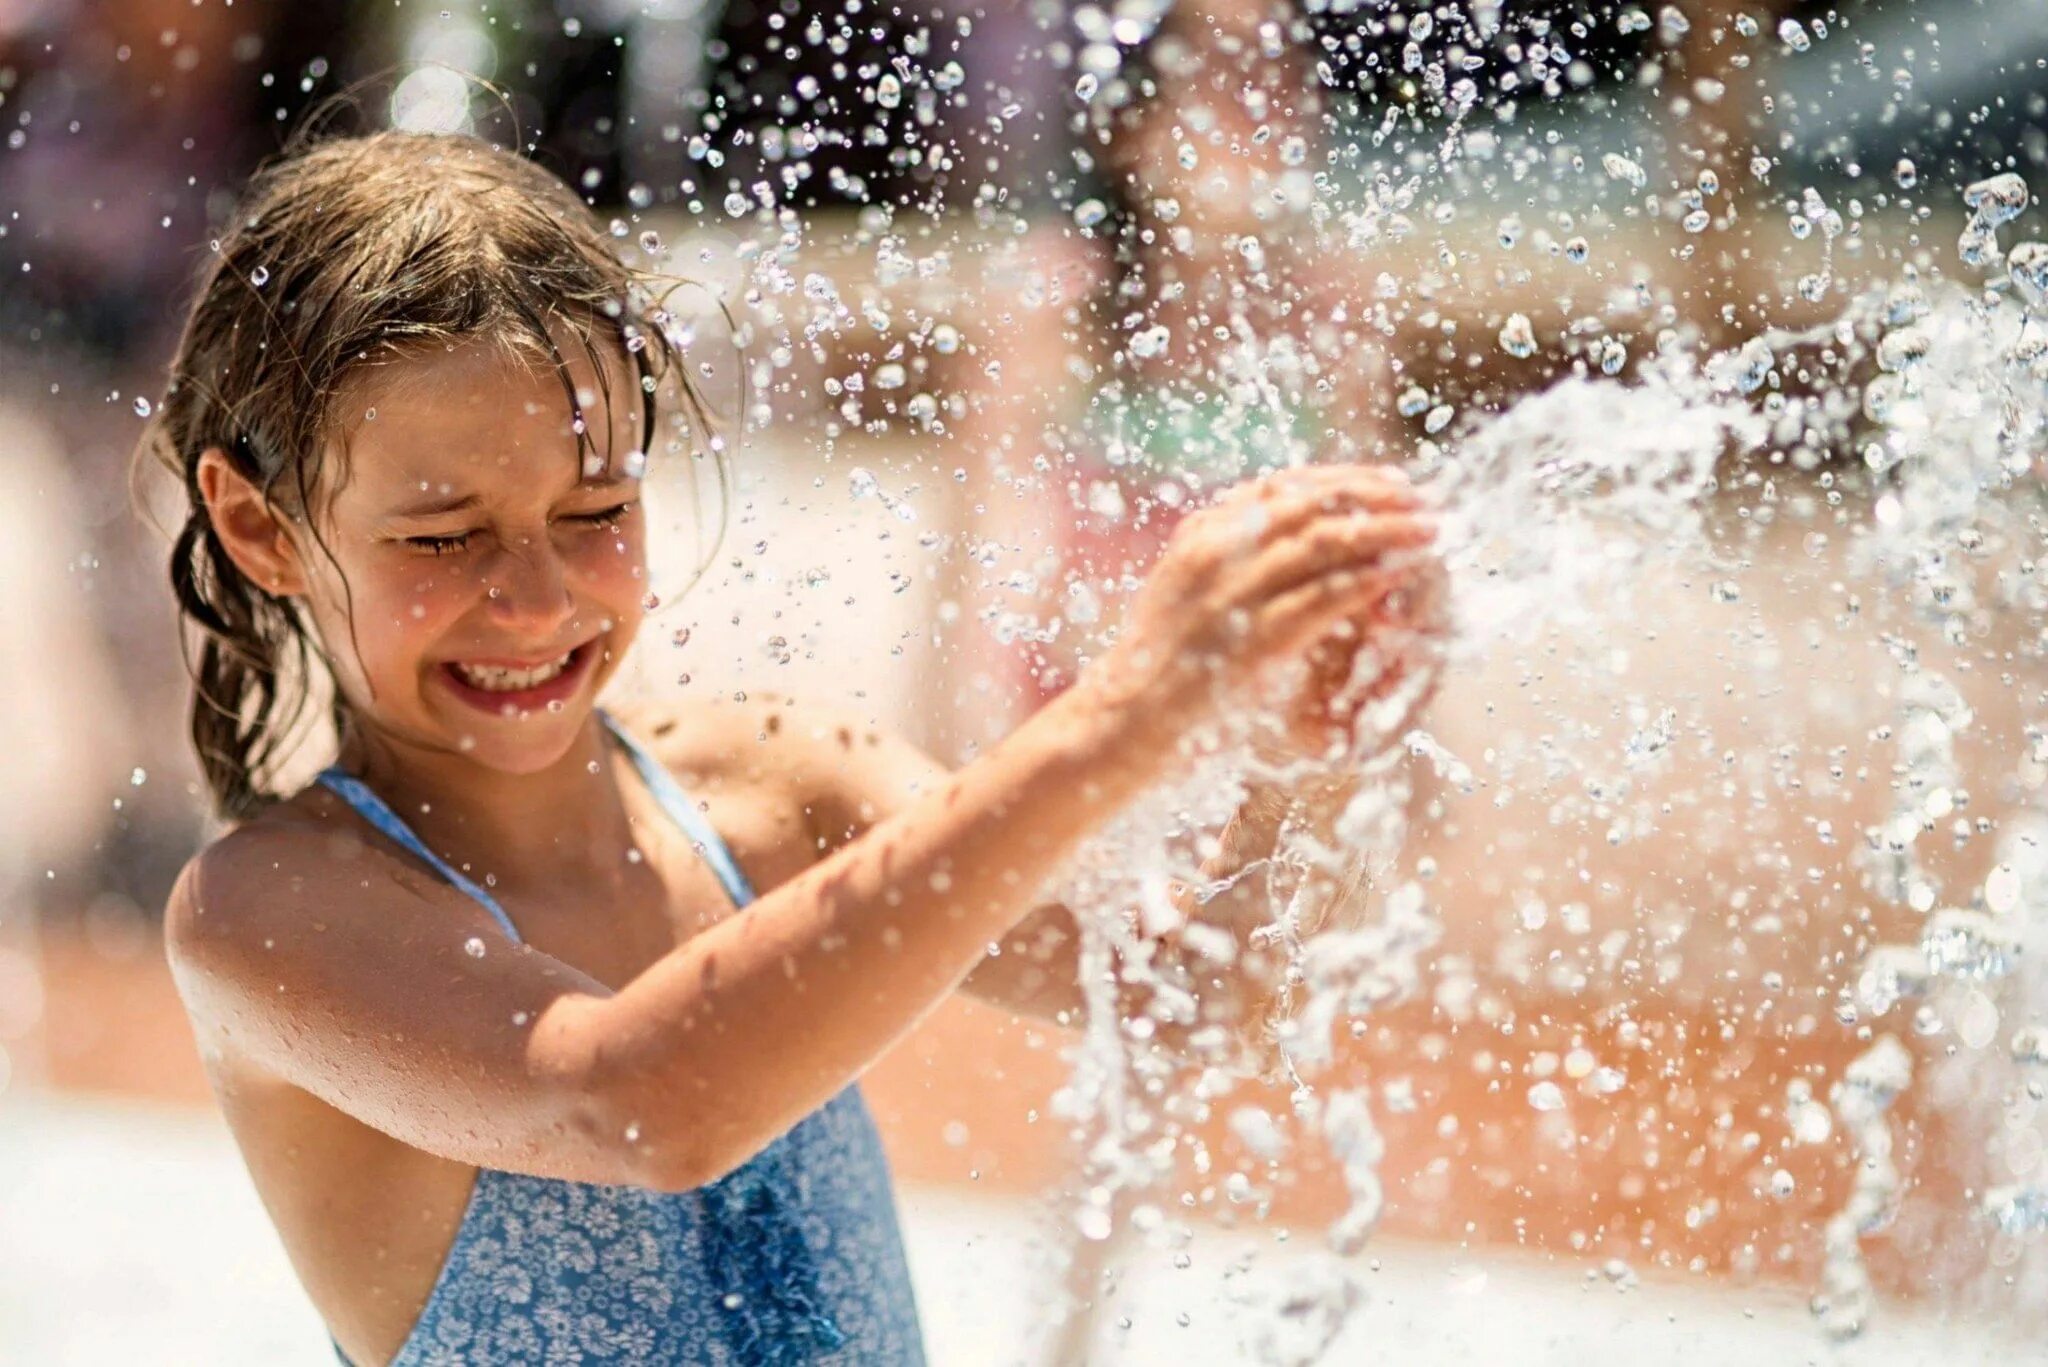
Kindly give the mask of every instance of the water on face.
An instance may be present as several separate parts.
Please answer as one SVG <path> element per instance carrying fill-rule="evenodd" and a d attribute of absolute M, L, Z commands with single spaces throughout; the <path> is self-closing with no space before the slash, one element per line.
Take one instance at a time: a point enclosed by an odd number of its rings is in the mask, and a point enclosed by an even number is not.
<path fill-rule="evenodd" d="M 1261 469 L 1365 459 L 1400 463 L 1440 504 L 1449 631 L 1377 697 L 1386 649 L 1363 649 L 1344 691 L 1365 703 L 1343 743 L 1314 758 L 1278 754 L 1272 717 L 1246 702 L 1192 778 L 1133 806 L 1047 891 L 1081 913 L 1086 1015 L 1055 1108 L 1082 1157 L 1071 1227 L 1087 1243 L 1129 1227 L 1165 1248 L 1201 1217 L 1315 1227 L 1328 1259 L 1252 1316 L 1265 1361 L 1313 1361 L 1361 1300 L 1357 1257 L 1382 1223 L 1442 1235 L 1467 1215 L 1623 1287 L 1644 1270 L 1801 1278 L 1822 1332 L 1848 1338 L 1883 1324 L 1882 1288 L 2007 1309 L 2042 1289 L 2041 930 L 2048 915 L 2038 462 L 2048 430 L 2048 259 L 2022 170 L 1884 127 L 1949 125 L 1914 94 L 1916 50 L 1887 16 L 1705 17 L 1692 6 L 1593 5 L 1549 19 L 1483 0 L 1193 14 L 1130 0 L 1044 19 L 1051 91 L 1038 106 L 978 75 L 965 24 L 940 24 L 854 69 L 866 115 L 803 122 L 822 142 L 882 138 L 897 160 L 983 178 L 948 139 L 967 119 L 1060 142 L 1059 164 L 939 208 L 939 177 L 864 206 L 833 267 L 771 179 L 727 188 L 752 420 L 812 403 L 849 498 L 887 506 L 920 550 L 888 587 L 940 584 L 939 655 L 968 711 L 1068 679 L 1102 648 L 1175 517 Z M 1212 890 L 1247 927 L 1182 926 L 1170 887 L 1212 881 L 1201 860 L 1249 793 L 1341 779 L 1343 800 L 1283 828 L 1253 874 Z M 1843 127 L 1825 165 L 1792 155 L 1834 106 L 1880 75 L 1897 93 L 1886 116 Z M 1253 984 L 1278 1007 L 1256 1039 L 1206 1014 L 1219 980 Z M 1582 1221 L 1532 1194 L 1544 1163 L 1595 1169 Z M 1309 1217 L 1286 1194 L 1312 1168 L 1334 1196 Z M 1718 1172 L 1724 1189 L 1685 1205 L 1686 1162 Z M 829 49 L 853 21 L 827 17 L 799 41 Z M 785 192 L 811 173 L 794 155 L 778 163 Z"/>

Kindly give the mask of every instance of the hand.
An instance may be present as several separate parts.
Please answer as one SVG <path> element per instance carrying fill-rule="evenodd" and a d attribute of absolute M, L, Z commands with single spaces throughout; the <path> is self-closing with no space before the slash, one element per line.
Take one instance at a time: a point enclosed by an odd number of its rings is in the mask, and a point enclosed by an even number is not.
<path fill-rule="evenodd" d="M 1432 557 L 1416 562 L 1412 577 L 1365 610 L 1339 620 L 1310 644 L 1303 657 L 1303 671 L 1282 713 L 1285 741 L 1295 756 L 1367 758 L 1404 734 L 1435 694 L 1440 677 L 1440 647 L 1445 628 L 1446 584 L 1441 562 Z M 1369 709 L 1397 698 L 1397 710 L 1367 715 Z"/>
<path fill-rule="evenodd" d="M 1411 628 L 1410 614 L 1433 595 L 1418 592 L 1435 565 L 1423 552 L 1435 530 L 1419 493 L 1402 474 L 1388 467 L 1342 466 L 1282 471 L 1239 486 L 1181 524 L 1134 602 L 1125 636 L 1080 681 L 1089 694 L 1161 744 L 1174 744 L 1204 723 L 1216 720 L 1260 688 L 1275 665 L 1293 661 L 1342 620 L 1359 619 L 1373 642 Z"/>

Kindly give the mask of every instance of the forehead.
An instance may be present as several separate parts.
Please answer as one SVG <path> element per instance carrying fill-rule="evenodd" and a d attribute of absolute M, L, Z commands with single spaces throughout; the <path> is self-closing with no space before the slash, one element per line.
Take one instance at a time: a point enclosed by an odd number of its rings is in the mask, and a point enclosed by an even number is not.
<path fill-rule="evenodd" d="M 338 438 L 344 449 L 344 486 L 371 497 L 446 488 L 462 493 L 543 493 L 571 486 L 588 475 L 616 478 L 626 472 L 628 454 L 640 449 L 641 396 L 637 378 L 616 347 L 586 348 L 578 338 L 557 333 L 556 342 L 564 363 L 490 339 L 477 339 L 392 360 L 364 372 L 339 400 Z M 585 469 L 585 461 L 602 462 L 602 468 Z"/>

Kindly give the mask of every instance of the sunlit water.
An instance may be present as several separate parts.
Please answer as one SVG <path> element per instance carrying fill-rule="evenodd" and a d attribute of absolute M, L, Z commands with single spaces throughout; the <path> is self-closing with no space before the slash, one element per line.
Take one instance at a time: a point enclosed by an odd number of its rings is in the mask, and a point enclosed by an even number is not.
<path fill-rule="evenodd" d="M 1501 3 L 1320 6 L 1382 38 L 1378 95 L 1340 121 L 1310 90 L 1344 60 L 1323 29 L 1283 17 L 1230 30 L 1236 47 L 1167 42 L 1141 71 L 1132 52 L 1174 19 L 1170 5 L 1083 7 L 1060 60 L 1083 153 L 1134 176 L 1128 205 L 1067 181 L 1056 238 L 1116 254 L 1117 270 L 1071 272 L 993 198 L 977 202 L 973 231 L 947 238 L 907 210 L 869 210 L 835 266 L 763 186 L 736 185 L 703 209 L 728 218 L 726 246 L 642 236 L 640 247 L 686 273 L 727 271 L 746 358 L 726 380 L 757 425 L 785 401 L 823 399 L 825 490 L 886 511 L 902 557 L 888 588 L 940 583 L 942 652 L 1070 669 L 1101 647 L 1138 575 L 1049 549 L 1042 524 L 1143 527 L 1256 470 L 1341 459 L 1396 459 L 1441 505 L 1451 631 L 1393 693 L 1362 708 L 1350 748 L 1307 767 L 1360 780 L 1328 827 L 1293 831 L 1261 874 L 1288 1007 L 1259 1087 L 1238 1040 L 1199 1030 L 1180 1052 L 1154 1046 L 1196 1013 L 1190 966 L 1232 971 L 1231 946 L 1193 930 L 1182 963 L 1149 953 L 1147 936 L 1178 923 L 1169 897 L 1247 789 L 1283 776 L 1250 755 L 1258 718 L 1186 783 L 1142 801 L 1054 889 L 1088 913 L 1085 981 L 1093 1005 L 1057 1103 L 1085 1169 L 1067 1214 L 1081 1246 L 1128 1233 L 1170 1254 L 1196 1218 L 1259 1224 L 1299 1163 L 1332 1165 L 1345 1199 L 1312 1236 L 1327 1259 L 1266 1310 L 1269 1361 L 1314 1361 L 1362 1301 L 1360 1261 L 1389 1207 L 1387 1121 L 1429 1104 L 1346 1051 L 1408 1006 L 1461 1023 L 1500 981 L 1537 986 L 1602 1025 L 1677 1008 L 1712 1024 L 1715 1051 L 1829 1044 L 1828 1067 L 1773 1086 L 1749 1130 L 1723 1115 L 1725 1144 L 1755 1155 L 1757 1205 L 1830 1193 L 1811 1218 L 1731 1240 L 1730 1268 L 1803 1277 L 1819 1340 L 1883 1332 L 1875 1247 L 1958 1314 L 2001 1316 L 2040 1303 L 2047 1003 L 2036 980 L 2048 881 L 2038 466 L 2048 428 L 2048 256 L 2022 175 L 1983 165 L 1946 187 L 1906 158 L 1808 186 L 1721 109 L 1823 60 L 1875 71 L 1872 48 L 1839 18 L 1702 17 L 1694 5 L 1600 6 L 1584 21 L 1522 19 Z M 1495 1082 L 1566 1153 L 1606 1116 L 1654 1135 L 1678 1060 L 1605 1054 L 1591 1039 Z M 1588 84 L 1580 52 L 1614 31 L 1652 43 L 1630 81 L 1671 93 L 1668 126 L 1558 129 L 1541 105 Z M 873 72 L 873 105 L 895 112 L 961 99 L 966 78 L 939 45 Z M 1786 257 L 1776 290 L 1704 317 L 1691 311 L 1714 252 Z M 1650 1230 L 1624 1251 L 1598 1232 L 1561 1250 L 1624 1290 L 1642 1268 L 1699 1265 Z M 1435 678 L 1499 685 L 1479 729 L 1408 710 Z M 1512 887 L 1436 852 L 1521 822 Z M 1909 1111 L 1943 1131 L 1947 1185 L 1908 1180 Z M 1484 1067 L 1497 1038 L 1454 1030 L 1428 1045 Z M 1212 91 L 1147 117 L 1147 79 Z M 1540 295 L 1559 270 L 1578 273 L 1567 322 Z M 1069 354 L 1033 371 L 1030 339 L 1052 331 Z M 1494 1122 L 1447 1112 L 1429 1118 L 1442 1139 Z M 1364 892 L 1327 915 L 1316 890 L 1351 880 Z M 925 464 L 875 453 L 892 437 L 938 453 Z M 1349 687 L 1366 696 L 1382 660 L 1366 652 Z M 1438 348 L 1433 378 L 1388 362 Z M 1640 1181 L 1674 1181 L 1652 1144 Z M 780 665 L 793 643 L 777 631 L 762 648 Z M 1653 254 L 1690 287 L 1644 273 Z M 1689 1215 L 1736 1220 L 1708 1196 Z"/>

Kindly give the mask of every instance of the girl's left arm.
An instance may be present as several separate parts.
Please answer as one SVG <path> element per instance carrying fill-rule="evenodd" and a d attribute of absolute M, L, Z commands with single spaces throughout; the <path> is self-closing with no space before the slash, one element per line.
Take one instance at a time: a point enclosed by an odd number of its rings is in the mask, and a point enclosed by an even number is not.
<path fill-rule="evenodd" d="M 1241 1037 L 1265 1020 L 1274 1000 L 1283 948 L 1259 933 L 1271 920 L 1266 885 L 1254 866 L 1272 854 L 1284 825 L 1335 811 L 1348 789 L 1325 785 L 1317 788 L 1254 786 L 1219 836 L 1219 848 L 1199 869 L 1205 887 L 1224 885 L 1204 902 L 1196 886 L 1176 882 L 1170 892 L 1182 924 L 1223 932 L 1229 942 L 1220 948 L 1213 933 L 1199 952 L 1176 929 L 1151 938 L 1154 965 L 1171 968 L 1191 989 L 1198 1016 L 1157 1022 L 1165 1039 L 1214 1026 Z M 908 741 L 820 709 L 785 709 L 779 733 L 800 751 L 788 768 L 807 774 L 812 798 L 806 803 L 822 856 L 894 814 L 948 774 L 947 767 Z M 1078 1029 L 1087 1011 L 1080 976 L 1080 932 L 1073 909 L 1048 901 L 1015 926 L 961 985 L 970 995 L 1008 1011 Z M 1124 984 L 1119 976 L 1120 1014 L 1144 1013 L 1154 1001 L 1150 988 Z"/>

